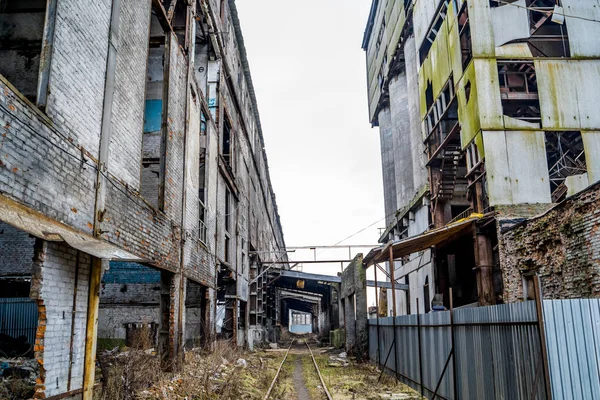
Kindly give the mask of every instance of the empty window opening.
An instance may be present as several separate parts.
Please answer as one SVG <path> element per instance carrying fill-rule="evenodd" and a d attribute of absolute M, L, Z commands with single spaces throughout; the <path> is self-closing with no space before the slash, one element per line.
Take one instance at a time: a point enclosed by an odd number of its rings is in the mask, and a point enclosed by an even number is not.
<path fill-rule="evenodd" d="M 178 39 L 179 44 L 186 49 L 188 48 L 187 35 L 186 36 L 188 16 L 188 9 L 187 2 L 182 0 L 164 0 L 163 2 L 165 10 L 167 11 L 167 16 L 170 21 L 174 31 Z"/>
<path fill-rule="evenodd" d="M 206 343 L 206 339 L 210 331 L 210 327 L 208 326 L 210 307 L 207 307 L 207 287 L 188 279 L 186 285 L 185 314 L 185 344 L 188 349 L 200 347 Z"/>
<path fill-rule="evenodd" d="M 470 24 L 468 12 L 467 2 L 465 1 L 461 10 L 458 16 L 458 22 L 459 36 L 461 51 L 461 57 L 463 69 L 464 71 L 472 58 L 472 45 L 470 28 Z"/>
<path fill-rule="evenodd" d="M 40 58 L 44 36 L 46 9 L 46 0 L 1 0 L 0 5 L 0 73 L 18 90 L 29 100 L 34 103 L 37 101 L 38 83 L 40 68 Z"/>
<path fill-rule="evenodd" d="M 232 155 L 232 133 L 233 135 L 231 124 L 228 118 L 224 118 L 223 131 L 221 151 L 221 154 L 227 166 L 232 167 L 233 162 Z"/>
<path fill-rule="evenodd" d="M 503 110 L 503 114 L 513 118 L 534 122 L 539 122 L 541 117 L 536 74 L 533 62 L 498 62 L 498 69 L 500 92 Z"/>
<path fill-rule="evenodd" d="M 427 57 L 432 46 L 440 30 L 447 15 L 449 1 L 445 0 L 440 3 L 438 12 L 429 29 L 420 47 L 419 52 L 419 56 L 421 65 Z"/>
<path fill-rule="evenodd" d="M 430 296 L 429 289 L 430 291 L 429 284 L 429 280 L 427 275 L 425 278 L 425 282 L 423 287 L 424 303 L 424 312 L 428 314 L 431 310 Z"/>
<path fill-rule="evenodd" d="M 194 52 L 195 62 L 194 61 L 195 69 L 195 75 L 201 91 L 206 96 L 208 95 L 207 90 L 208 66 L 209 60 L 213 60 L 216 58 L 211 45 L 209 30 L 206 17 L 203 15 L 199 14 L 196 24 L 195 53 Z"/>
<path fill-rule="evenodd" d="M 529 47 L 534 57 L 570 57 L 570 51 L 567 32 L 567 28 L 563 17 L 559 16 L 553 21 L 553 11 L 555 6 L 560 6 L 559 0 L 528 0 L 526 3 L 529 11 L 528 13 L 530 21 L 530 36 L 527 41 Z"/>
<path fill-rule="evenodd" d="M 203 110 L 201 110 L 200 123 L 200 142 L 201 144 L 199 158 L 199 186 L 198 190 L 199 208 L 199 238 L 202 243 L 207 243 L 207 228 L 206 221 L 207 216 L 206 201 L 206 179 L 206 156 L 207 150 L 206 145 L 207 141 L 206 130 L 206 117 L 207 113 Z"/>
<path fill-rule="evenodd" d="M 30 358 L 34 356 L 33 347 L 35 340 L 39 315 L 36 301 L 29 297 L 32 279 L 35 238 L 27 233 L 0 221 L 0 353 L 4 357 L 21 357 Z M 15 365 L 15 373 L 23 372 Z M 10 360 L 6 360 L 9 364 L 13 366 Z"/>
<path fill-rule="evenodd" d="M 564 132 L 546 132 L 545 137 L 551 195 L 553 202 L 558 202 L 562 200 L 566 197 L 568 190 L 566 183 L 567 177 L 585 174 L 587 169 L 582 137 L 580 131 L 566 131 Z"/>
<path fill-rule="evenodd" d="M 163 131 L 165 106 L 164 99 L 166 86 L 164 81 L 166 56 L 165 36 L 157 17 L 153 14 L 151 19 L 150 36 L 148 52 L 145 106 L 142 149 L 143 153 L 140 193 L 155 209 L 162 209 L 161 193 L 162 189 L 163 147 Z"/>

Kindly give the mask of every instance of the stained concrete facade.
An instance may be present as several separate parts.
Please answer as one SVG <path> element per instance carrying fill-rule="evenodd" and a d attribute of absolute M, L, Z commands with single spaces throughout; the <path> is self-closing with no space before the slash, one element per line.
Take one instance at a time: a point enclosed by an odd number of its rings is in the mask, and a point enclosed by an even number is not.
<path fill-rule="evenodd" d="M 42 368 L 35 398 L 92 396 L 97 332 L 120 338 L 124 324 L 141 322 L 153 315 L 158 320 L 157 346 L 165 368 L 178 368 L 184 343 L 198 331 L 198 308 L 202 308 L 207 337 L 214 337 L 217 304 L 224 303 L 234 316 L 231 334 L 243 345 L 249 325 L 245 303 L 249 300 L 250 264 L 262 265 L 256 254 L 281 252 L 285 245 L 270 177 L 258 111 L 234 1 L 180 1 L 168 16 L 170 2 L 119 0 L 59 2 L 55 1 L 9 1 L 0 11 L 0 132 L 0 220 L 5 227 L 1 243 L 14 243 L 2 251 L 1 276 L 23 276 L 31 278 L 29 298 L 37 302 L 39 316 L 34 353 Z M 158 280 L 151 283 L 132 280 L 122 292 L 123 283 L 102 281 L 102 275 L 110 266 L 109 262 L 134 262 L 158 272 Z M 128 318 L 108 324 L 126 306 Z M 254 322 L 253 329 L 266 329 L 267 317 Z"/>
<path fill-rule="evenodd" d="M 368 353 L 367 299 L 366 294 L 367 283 L 365 266 L 363 264 L 363 258 L 362 254 L 358 254 L 348 266 L 342 272 L 339 297 L 340 322 L 340 326 L 345 333 L 345 345 L 347 351 L 362 360 Z"/>
<path fill-rule="evenodd" d="M 436 294 L 443 294 L 445 306 L 449 305 L 449 288 L 454 290 L 454 305 L 485 304 L 515 300 L 506 290 L 517 278 L 504 272 L 514 267 L 498 251 L 498 227 L 513 214 L 528 218 L 577 193 L 598 181 L 598 114 L 591 110 L 600 82 L 597 78 L 600 61 L 598 46 L 588 40 L 600 28 L 585 19 L 598 12 L 592 3 L 564 0 L 559 8 L 554 1 L 491 2 L 487 0 L 435 1 L 373 0 L 362 45 L 366 53 L 369 112 L 371 124 L 380 127 L 387 229 L 380 238 L 382 242 L 407 240 L 433 228 L 442 228 L 472 214 L 483 216 L 482 221 L 473 224 L 473 232 L 446 243 L 435 243 L 395 261 L 395 276 L 411 287 L 408 293 L 396 292 L 398 313 L 416 313 L 415 302 L 418 297 L 422 313 Z"/>

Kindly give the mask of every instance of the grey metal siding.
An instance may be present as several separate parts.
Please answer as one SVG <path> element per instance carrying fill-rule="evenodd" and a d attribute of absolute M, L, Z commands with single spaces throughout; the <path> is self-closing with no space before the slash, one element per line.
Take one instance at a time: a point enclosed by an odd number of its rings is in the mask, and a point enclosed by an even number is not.
<path fill-rule="evenodd" d="M 33 345 L 35 341 L 35 337 L 38 321 L 38 311 L 36 302 L 28 298 L 0 298 L 0 333 L 8 335 L 14 338 L 22 336 L 26 336 L 29 343 Z"/>

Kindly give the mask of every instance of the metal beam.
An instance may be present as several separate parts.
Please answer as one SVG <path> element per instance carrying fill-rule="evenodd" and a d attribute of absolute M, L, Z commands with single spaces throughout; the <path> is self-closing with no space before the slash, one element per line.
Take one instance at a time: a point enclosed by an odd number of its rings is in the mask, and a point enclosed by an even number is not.
<path fill-rule="evenodd" d="M 152 0 L 152 3 L 155 14 L 161 26 L 165 32 L 172 32 L 173 30 L 165 9 L 161 1 L 159 0 Z"/>
<path fill-rule="evenodd" d="M 306 280 L 323 281 L 333 283 L 341 283 L 341 277 L 328 275 L 308 273 L 286 270 L 281 270 L 281 276 L 286 277 Z"/>
<path fill-rule="evenodd" d="M 391 289 L 392 287 L 391 282 L 387 281 L 377 281 L 377 285 L 374 280 L 367 280 L 367 286 L 372 287 L 383 287 L 387 289 Z M 395 289 L 398 290 L 403 290 L 408 291 L 409 289 L 409 285 L 405 284 L 396 283 L 395 285 Z"/>
<path fill-rule="evenodd" d="M 324 260 L 320 261 L 314 260 L 306 260 L 304 261 L 266 261 L 262 264 L 304 264 L 325 263 L 349 263 L 353 261 L 354 260 Z"/>

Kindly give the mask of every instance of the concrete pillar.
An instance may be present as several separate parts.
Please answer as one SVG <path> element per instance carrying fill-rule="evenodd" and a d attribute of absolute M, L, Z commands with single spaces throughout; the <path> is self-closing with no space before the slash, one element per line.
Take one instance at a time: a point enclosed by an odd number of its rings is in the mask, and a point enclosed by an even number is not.
<path fill-rule="evenodd" d="M 384 203 L 386 218 L 386 225 L 390 224 L 394 218 L 394 214 L 397 209 L 396 180 L 395 176 L 394 155 L 394 137 L 390 111 L 390 108 L 385 108 L 380 111 L 378 116 L 380 136 L 381 156 L 384 194 Z"/>
<path fill-rule="evenodd" d="M 412 155 L 411 134 L 411 129 L 408 104 L 408 97 L 406 72 L 402 70 L 394 77 L 389 82 L 390 111 L 393 139 L 393 156 L 395 180 L 396 192 L 396 208 L 400 209 L 408 205 L 415 195 L 415 189 L 413 183 L 413 158 L 419 155 Z"/>
<path fill-rule="evenodd" d="M 179 369 L 182 356 L 182 347 L 178 340 L 180 336 L 178 330 L 180 325 L 179 320 L 179 297 L 180 293 L 179 286 L 181 283 L 180 275 L 167 271 L 161 270 L 160 301 L 160 322 L 158 344 L 161 363 L 161 367 L 167 371 L 173 371 Z"/>
<path fill-rule="evenodd" d="M 479 231 L 476 226 L 474 235 L 476 270 L 476 276 L 479 304 L 481 306 L 492 305 L 496 304 L 495 294 L 493 284 L 493 258 L 492 247 L 490 239 L 485 233 Z"/>

